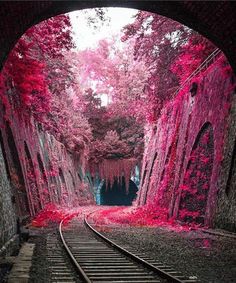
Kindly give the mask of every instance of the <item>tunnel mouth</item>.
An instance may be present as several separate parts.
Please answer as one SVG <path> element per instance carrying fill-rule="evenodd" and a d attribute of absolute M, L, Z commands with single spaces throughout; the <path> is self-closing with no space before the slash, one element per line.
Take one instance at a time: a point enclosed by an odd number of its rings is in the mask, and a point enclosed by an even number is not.
<path fill-rule="evenodd" d="M 101 189 L 100 197 L 101 199 L 101 205 L 118 206 L 131 206 L 133 201 L 136 199 L 138 188 L 135 183 L 131 180 L 129 180 L 128 184 L 128 188 L 126 188 L 125 179 L 123 176 L 120 180 L 117 177 L 114 181 L 112 185 L 111 183 L 105 181 Z"/>
<path fill-rule="evenodd" d="M 101 189 L 101 205 L 116 206 L 131 206 L 135 200 L 138 190 L 138 188 L 132 180 L 128 180 L 128 189 L 125 184 L 126 182 L 124 177 L 117 179 L 110 183 L 108 181 L 104 183 Z M 62 171 L 60 167 L 59 170 L 58 176 L 49 176 L 54 181 L 52 181 L 58 188 L 57 194 L 55 194 L 59 204 L 67 202 L 70 203 L 69 197 L 67 195 L 70 190 L 74 193 L 75 191 L 75 187 L 73 177 L 70 171 Z M 180 211 L 188 208 L 188 212 L 193 214 L 197 209 L 200 211 L 201 215 L 205 215 L 206 208 L 207 202 L 207 196 L 203 195 L 203 192 L 200 196 L 201 191 L 199 190 L 199 200 L 197 208 L 192 204 L 192 192 L 189 192 L 184 195 L 182 194 L 180 198 L 180 208 L 178 208 Z M 153 173 L 153 180 L 156 175 L 155 169 L 157 170 L 155 165 L 158 153 L 156 151 L 154 157 L 150 166 L 150 171 L 148 166 L 147 168 L 147 163 L 144 171 L 142 185 L 145 189 L 145 203 L 149 201 L 148 197 L 152 195 L 148 192 L 152 190 L 151 185 L 149 185 Z M 31 159 L 31 156 L 25 149 L 26 153 L 26 160 L 25 165 L 27 173 L 33 172 L 34 178 L 36 181 L 36 186 L 33 182 L 33 185 L 29 183 L 27 188 L 29 187 L 37 188 L 37 177 L 33 169 L 34 164 L 33 155 Z M 85 196 L 84 198 L 91 198 L 91 202 L 93 201 L 93 188 L 93 184 L 83 180 L 83 179 L 78 172 L 78 177 L 83 186 L 87 189 L 80 193 Z M 44 165 L 46 169 L 46 163 L 43 155 L 40 161 L 40 154 L 37 158 L 39 167 L 39 177 L 41 173 L 41 179 L 44 179 L 45 187 L 47 183 L 47 178 L 45 178 Z M 36 200 L 31 206 L 34 207 L 31 209 L 37 211 L 43 207 L 40 201 L 40 195 L 36 189 L 34 189 L 33 193 Z M 67 137 L 65 134 L 65 140 L 61 140 L 62 135 L 58 136 L 58 141 L 62 143 L 70 153 L 71 154 L 76 147 L 70 147 L 70 141 L 67 141 Z M 117 154 L 116 144 L 114 142 L 114 152 L 108 154 L 108 158 L 122 158 L 126 155 Z M 168 157 L 173 151 L 172 144 L 178 146 L 178 137 L 177 141 L 173 141 L 167 154 L 167 161 L 170 162 Z M 193 222 L 193 217 L 188 215 L 183 217 L 184 222 Z M 198 223 L 203 223 L 204 220 L 204 216 L 195 217 L 195 221 Z M 28 142 L 30 149 L 30 154 L 34 152 L 31 147 L 33 147 Z M 162 182 L 163 176 L 167 175 L 163 169 L 161 180 Z M 154 134 L 158 133 L 157 126 L 155 126 Z M 99 107 L 94 109 L 98 111 L 102 107 L 103 106 L 99 105 Z M 61 202 L 63 194 L 65 197 L 66 195 L 64 202 Z M 72 181 L 68 181 L 69 173 L 71 176 Z M 157 118 L 155 116 L 150 118 L 152 121 Z M 193 88 L 191 88 L 190 92 L 192 95 Z M 39 132 L 43 129 L 39 127 Z M 198 187 L 201 187 L 200 181 Z M 89 188 L 92 192 L 90 195 Z M 194 103 L 192 99 L 190 103 Z M 145 187 L 145 183 L 147 183 L 147 187 Z M 140 189 L 140 197 L 142 193 Z M 55 172 L 58 172 L 56 167 Z M 81 202 L 85 201 L 82 198 Z M 118 146 L 121 144 L 117 142 Z M 173 159 L 174 161 L 175 163 L 175 156 Z M 169 174 L 171 177 L 172 179 L 172 174 Z M 100 175 L 101 179 L 104 177 Z M 209 186 L 207 184 L 207 191 Z M 56 164 L 58 168 L 59 164 Z M 191 179 L 189 182 L 187 183 L 191 183 Z M 200 199 L 204 197 L 206 199 Z M 79 198 L 78 203 L 81 200 Z M 53 139 L 50 142 L 52 143 Z M 72 184 L 72 187 L 69 185 Z M 82 160 L 82 158 L 78 161 Z M 30 199 L 28 202 L 30 203 Z M 81 196 L 78 194 L 79 197 Z M 197 91 L 197 89 L 194 90 Z M 96 111 L 93 112 L 96 113 Z M 41 124 L 38 125 L 41 126 Z"/>

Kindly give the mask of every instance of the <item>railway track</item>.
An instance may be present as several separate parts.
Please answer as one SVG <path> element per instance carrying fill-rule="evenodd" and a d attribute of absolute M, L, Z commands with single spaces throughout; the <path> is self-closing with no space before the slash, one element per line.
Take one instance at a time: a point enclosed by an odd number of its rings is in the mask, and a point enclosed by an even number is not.
<path fill-rule="evenodd" d="M 134 282 L 138 283 L 155 282 L 169 282 L 194 283 L 199 282 L 194 278 L 183 276 L 172 268 L 157 261 L 144 256 L 136 255 L 122 247 L 117 245 L 101 234 L 84 219 L 84 223 L 80 223 L 74 219 L 64 227 L 65 218 L 60 224 L 59 231 L 62 242 L 71 260 L 74 264 L 83 282 L 95 282 L 100 283 L 111 282 Z"/>

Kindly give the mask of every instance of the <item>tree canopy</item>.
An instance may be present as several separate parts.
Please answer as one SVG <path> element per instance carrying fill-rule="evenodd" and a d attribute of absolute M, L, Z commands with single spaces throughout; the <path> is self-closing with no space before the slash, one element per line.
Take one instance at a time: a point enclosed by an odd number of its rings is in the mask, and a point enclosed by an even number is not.
<path fill-rule="evenodd" d="M 77 50 L 73 41 L 72 30 L 69 15 L 60 15 L 42 22 L 29 29 L 20 39 L 10 54 L 1 75 L 1 86 L 6 93 L 0 95 L 5 108 L 9 108 L 10 103 L 15 111 L 28 120 L 31 116 L 66 146 L 69 151 L 78 153 L 87 152 L 86 158 L 92 163 L 98 163 L 105 159 L 116 159 L 131 158 L 142 159 L 144 130 L 145 124 L 154 124 L 166 102 L 173 98 L 176 89 L 191 73 L 215 48 L 211 43 L 193 31 L 182 25 L 164 17 L 146 12 L 138 11 L 132 22 L 123 28 L 119 35 L 102 39 L 93 49 Z M 102 10 L 97 10 L 99 18 L 104 22 L 107 18 Z M 103 105 L 102 96 L 108 99 L 107 105 Z M 98 23 L 88 17 L 91 24 Z"/>

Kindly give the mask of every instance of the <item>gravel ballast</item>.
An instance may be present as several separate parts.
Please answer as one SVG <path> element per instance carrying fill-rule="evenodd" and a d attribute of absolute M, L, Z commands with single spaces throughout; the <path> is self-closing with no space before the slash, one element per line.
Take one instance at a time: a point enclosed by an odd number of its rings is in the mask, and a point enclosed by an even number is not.
<path fill-rule="evenodd" d="M 236 239 L 231 237 L 227 237 L 210 234 L 195 229 L 189 231 L 180 226 L 166 227 L 158 226 L 153 227 L 139 226 L 129 226 L 126 224 L 118 224 L 102 216 L 103 223 L 97 220 L 102 217 L 96 211 L 97 218 L 89 217 L 89 223 L 98 225 L 100 231 L 117 244 L 124 245 L 131 250 L 136 250 L 140 253 L 145 253 L 147 257 L 156 260 L 172 267 L 187 277 L 198 278 L 199 282 L 208 283 L 221 283 L 236 282 Z M 30 282 L 41 283 L 45 283 L 50 282 L 49 262 L 47 260 L 47 247 L 46 243 L 49 235 L 57 236 L 58 224 L 50 225 L 46 228 L 31 228 L 29 242 L 35 244 L 35 248 L 32 263 Z M 82 223 L 84 214 L 88 214 L 94 210 L 93 206 L 92 208 L 81 208 L 81 213 L 76 218 Z"/>
<path fill-rule="evenodd" d="M 107 226 L 101 229 L 104 235 L 105 235 L 119 244 L 128 246 L 140 252 L 143 252 L 152 258 L 157 259 L 166 264 L 170 265 L 187 276 L 197 276 L 200 282 L 211 283 L 221 283 L 236 282 L 236 240 L 233 238 L 216 236 L 207 234 L 200 231 L 177 232 L 168 230 L 164 228 L 127 227 L 121 227 Z"/>

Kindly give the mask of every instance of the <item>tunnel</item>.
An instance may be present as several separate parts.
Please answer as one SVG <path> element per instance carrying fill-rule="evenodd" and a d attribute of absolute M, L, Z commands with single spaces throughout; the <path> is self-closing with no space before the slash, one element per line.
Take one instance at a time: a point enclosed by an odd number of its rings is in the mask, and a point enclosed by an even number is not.
<path fill-rule="evenodd" d="M 125 180 L 124 176 L 120 182 L 116 179 L 111 187 L 110 183 L 109 182 L 107 186 L 105 181 L 101 189 L 101 205 L 117 205 L 128 206 L 133 204 L 131 203 L 135 200 L 138 189 L 135 183 L 131 180 L 129 180 L 129 186 L 128 190 L 126 190 Z"/>

